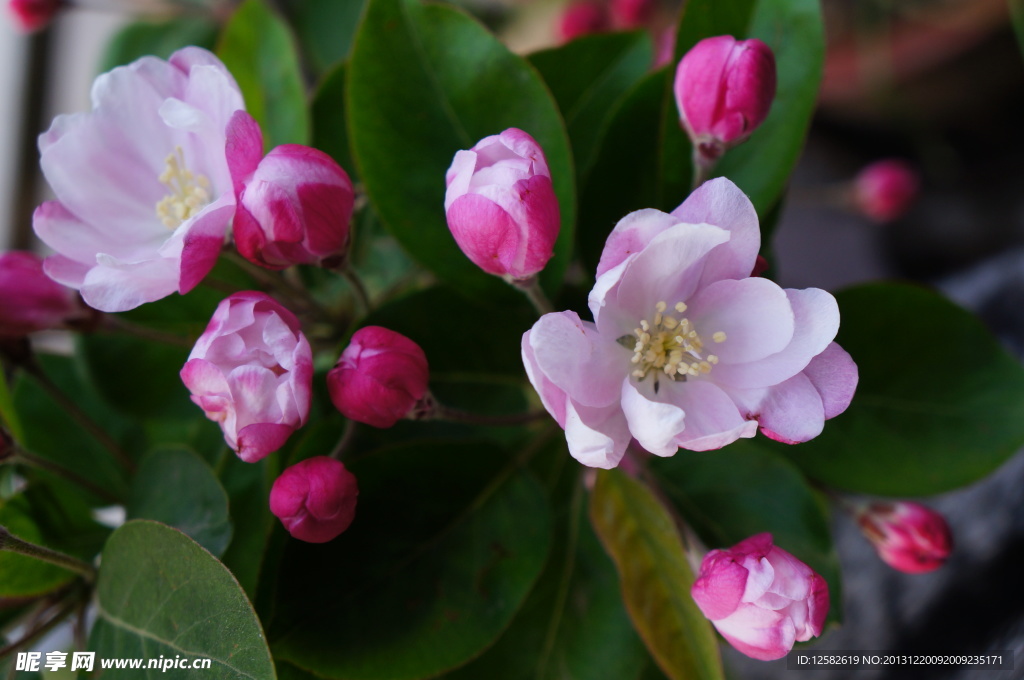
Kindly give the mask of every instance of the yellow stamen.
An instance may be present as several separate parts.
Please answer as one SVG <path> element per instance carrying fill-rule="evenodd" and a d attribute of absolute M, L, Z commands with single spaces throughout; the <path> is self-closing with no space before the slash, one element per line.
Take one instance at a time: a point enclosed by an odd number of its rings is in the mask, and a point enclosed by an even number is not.
<path fill-rule="evenodd" d="M 165 161 L 166 166 L 164 172 L 159 175 L 158 180 L 172 191 L 156 204 L 156 214 L 167 228 L 175 229 L 183 223 L 200 212 L 210 201 L 210 182 L 205 175 L 194 175 L 186 166 L 182 148 L 177 146 L 174 153 L 168 155 Z"/>

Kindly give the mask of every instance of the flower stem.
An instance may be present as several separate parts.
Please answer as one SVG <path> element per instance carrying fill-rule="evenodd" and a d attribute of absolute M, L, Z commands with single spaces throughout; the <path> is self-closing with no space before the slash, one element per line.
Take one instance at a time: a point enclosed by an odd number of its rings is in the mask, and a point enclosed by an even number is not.
<path fill-rule="evenodd" d="M 36 622 L 48 612 L 53 609 L 53 604 L 46 604 L 38 612 L 28 631 L 23 636 L 0 649 L 0 658 L 5 658 L 14 651 L 29 644 L 38 639 L 62 621 L 77 608 L 82 607 L 81 603 L 75 599 L 70 599 L 51 616 L 41 623 Z"/>
<path fill-rule="evenodd" d="M 305 287 L 293 283 L 285 277 L 270 271 L 252 263 L 233 250 L 228 250 L 224 255 L 256 280 L 288 297 L 293 301 L 304 306 L 308 309 L 324 319 L 329 319 L 333 316 L 325 307 L 315 300 Z"/>
<path fill-rule="evenodd" d="M 134 472 L 136 466 L 134 462 L 112 436 L 101 427 L 71 398 L 45 374 L 34 358 L 31 357 L 21 365 L 38 383 L 48 394 L 59 405 L 84 429 L 88 432 L 101 444 L 108 449 L 128 472 Z"/>
<path fill-rule="evenodd" d="M 542 315 L 554 312 L 554 307 L 540 286 L 537 276 L 532 276 L 525 279 L 517 279 L 509 280 L 509 283 L 525 294 L 537 312 Z"/>
<path fill-rule="evenodd" d="M 363 282 L 354 271 L 346 260 L 337 269 L 349 284 L 357 303 L 357 307 L 361 316 L 365 316 L 371 310 L 371 303 L 369 295 Z"/>
<path fill-rule="evenodd" d="M 8 462 L 21 464 L 51 473 L 75 484 L 87 491 L 106 501 L 113 503 L 122 503 L 120 499 L 107 490 L 84 478 L 72 471 L 52 461 L 43 458 L 17 447 Z"/>
<path fill-rule="evenodd" d="M 47 562 L 78 573 L 85 577 L 90 582 L 94 580 L 96 575 L 95 568 L 88 563 L 79 559 L 54 550 L 25 541 L 13 535 L 4 527 L 0 525 L 0 550 L 11 552 Z"/>
<path fill-rule="evenodd" d="M 112 332 L 119 332 L 134 336 L 140 339 L 189 348 L 193 347 L 193 342 L 187 337 L 180 335 L 167 333 L 131 322 L 110 314 L 104 316 L 103 329 Z"/>
<path fill-rule="evenodd" d="M 343 431 L 342 435 L 334 448 L 328 456 L 341 462 L 343 456 L 355 438 L 356 430 L 356 422 L 352 420 L 348 420 Z"/>
<path fill-rule="evenodd" d="M 717 157 L 713 157 L 703 150 L 700 144 L 695 144 L 693 148 L 693 178 L 691 191 L 695 190 L 708 180 L 712 171 L 717 163 Z"/>

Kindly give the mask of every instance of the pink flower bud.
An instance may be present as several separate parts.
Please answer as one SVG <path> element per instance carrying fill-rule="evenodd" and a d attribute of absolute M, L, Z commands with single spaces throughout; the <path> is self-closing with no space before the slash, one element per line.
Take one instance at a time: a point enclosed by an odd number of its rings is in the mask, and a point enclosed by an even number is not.
<path fill-rule="evenodd" d="M 8 0 L 8 11 L 16 27 L 21 31 L 27 33 L 42 29 L 57 15 L 64 3 L 60 0 Z"/>
<path fill-rule="evenodd" d="M 883 502 L 874 502 L 859 509 L 856 514 L 856 520 L 863 533 L 874 545 L 881 559 L 897 570 L 908 573 L 922 573 L 932 571 L 940 567 L 952 551 L 953 541 L 949 527 L 942 515 L 922 505 L 911 502 L 902 501 L 897 503 Z"/>
<path fill-rule="evenodd" d="M 699 608 L 728 642 L 743 654 L 759 660 L 771 660 L 783 657 L 791 650 L 795 641 L 806 641 L 821 634 L 829 606 L 828 586 L 824 579 L 796 557 L 774 545 L 771 533 L 762 533 L 749 538 L 726 550 L 713 550 L 705 556 L 691 593 Z"/>
<path fill-rule="evenodd" d="M 896 159 L 886 159 L 871 164 L 862 169 L 854 179 L 854 203 L 863 214 L 876 221 L 883 222 L 894 220 L 904 214 L 916 198 L 919 190 L 919 179 L 917 174 L 906 162 Z"/>
<path fill-rule="evenodd" d="M 318 456 L 300 462 L 287 468 L 273 484 L 269 500 L 271 512 L 280 519 L 287 530 L 294 538 L 311 543 L 323 543 L 334 539 L 348 528 L 354 519 L 358 493 L 357 479 L 341 462 L 326 456 Z"/>
<path fill-rule="evenodd" d="M 470 150 L 457 152 L 446 175 L 447 188 L 445 206 L 448 225 L 458 245 L 472 262 L 488 273 L 513 279 L 525 279 L 541 271 L 551 257 L 560 226 L 559 209 L 543 150 L 530 135 L 516 128 L 510 128 L 499 134 L 482 139 Z"/>
<path fill-rule="evenodd" d="M 557 33 L 563 42 L 568 42 L 578 37 L 611 30 L 611 21 L 608 10 L 604 3 L 597 0 L 578 0 L 565 8 L 559 20 Z"/>
<path fill-rule="evenodd" d="M 731 36 L 725 35 L 705 39 L 699 42 L 680 60 L 676 74 L 674 89 L 682 124 L 701 156 L 714 161 L 727 149 L 744 141 L 766 118 L 776 91 L 776 69 L 774 56 L 770 48 L 758 39 L 738 41 Z"/>
<path fill-rule="evenodd" d="M 234 239 L 239 252 L 251 262 L 272 269 L 282 269 L 295 264 L 314 264 L 343 256 L 349 241 L 349 227 L 354 201 L 353 187 L 347 173 L 327 154 L 314 148 L 293 144 L 279 145 L 261 159 L 263 145 L 261 132 L 255 120 L 244 111 L 237 111 L 228 124 L 227 154 L 238 204 L 233 227 Z"/>
<path fill-rule="evenodd" d="M 616 28 L 625 29 L 632 29 L 645 25 L 651 18 L 655 8 L 655 0 L 611 0 L 611 11 L 612 23 Z"/>
<path fill-rule="evenodd" d="M 72 290 L 55 282 L 44 273 L 42 260 L 31 252 L 13 251 L 0 255 L 0 336 L 23 336 L 36 331 L 56 328 L 82 313 L 77 297 Z"/>
<path fill-rule="evenodd" d="M 380 428 L 388 428 L 407 415 L 420 399 L 426 394 L 429 376 L 427 360 L 423 350 L 413 341 L 398 333 L 379 326 L 367 326 L 354 333 L 348 346 L 342 353 L 336 365 L 327 375 L 328 389 L 333 403 L 340 412 L 350 419 Z"/>
<path fill-rule="evenodd" d="M 293 431 L 305 424 L 310 408 L 313 366 L 311 347 L 301 331 L 299 322 L 291 312 L 262 292 L 246 291 L 233 294 L 220 303 L 206 329 L 197 342 L 180 374 L 185 385 L 192 393 L 192 401 L 202 408 L 208 418 L 219 423 L 229 446 L 246 462 L 256 462 L 281 447 Z"/>

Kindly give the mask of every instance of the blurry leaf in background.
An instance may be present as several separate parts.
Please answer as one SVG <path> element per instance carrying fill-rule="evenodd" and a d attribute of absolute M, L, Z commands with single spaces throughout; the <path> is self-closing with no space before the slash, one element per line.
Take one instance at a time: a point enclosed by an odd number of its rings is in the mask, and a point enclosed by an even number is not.
<path fill-rule="evenodd" d="M 183 16 L 160 22 L 135 22 L 124 27 L 108 42 L 97 72 L 102 73 L 121 65 L 130 63 L 141 57 L 150 55 L 165 59 L 169 58 L 174 51 L 189 45 L 197 46 L 212 50 L 216 41 L 217 27 L 215 23 L 207 18 L 195 16 Z"/>
<path fill-rule="evenodd" d="M 287 143 L 308 144 L 310 124 L 306 101 L 306 93 L 295 40 L 289 27 L 261 0 L 245 0 L 238 8 L 222 32 L 217 49 L 217 54 L 235 78 L 244 96 L 247 110 L 259 123 L 263 131 L 265 150 Z"/>
<path fill-rule="evenodd" d="M 142 458 L 133 482 L 127 513 L 128 519 L 147 519 L 159 521 L 185 533 L 217 557 L 222 555 L 232 537 L 232 528 L 228 512 L 228 497 L 209 465 L 193 452 L 183 448 L 157 448 Z"/>
<path fill-rule="evenodd" d="M 185 534 L 159 523 L 147 520 L 136 520 L 127 523 L 113 533 L 103 551 L 96 593 L 97 618 L 87 648 L 95 651 L 100 658 L 170 658 L 211 659 L 211 668 L 200 671 L 173 669 L 158 675 L 169 678 L 192 678 L 198 675 L 219 680 L 272 680 L 276 675 L 260 623 L 238 583 L 224 566 Z"/>
<path fill-rule="evenodd" d="M 0 598 L 16 598 L 42 595 L 70 582 L 77 574 L 55 565 L 11 552 L 0 551 Z M 35 523 L 31 506 L 23 496 L 16 496 L 0 504 L 0 526 L 4 527 L 13 535 L 25 541 L 40 545 L 47 545 Z"/>
<path fill-rule="evenodd" d="M 489 646 L 512 620 L 540 573 L 547 557 L 551 532 L 549 512 L 543 490 L 529 473 L 517 469 L 492 443 L 423 443 L 382 450 L 345 464 L 357 477 L 361 494 L 354 522 L 342 536 L 321 546 L 289 540 L 277 580 L 275 598 L 277 605 L 268 625 L 275 658 L 324 677 L 393 680 L 431 677 L 468 661 Z"/>
<path fill-rule="evenodd" d="M 711 624 L 698 609 L 690 594 L 694 578 L 672 517 L 646 486 L 617 470 L 600 470 L 590 501 L 590 519 L 605 549 L 613 559 L 619 574 L 622 596 L 637 631 L 665 674 L 673 680 L 725 680 L 716 636 Z"/>
<path fill-rule="evenodd" d="M 269 507 L 270 482 L 268 469 L 275 461 L 265 459 L 256 463 L 246 463 L 228 451 L 226 463 L 220 473 L 221 482 L 229 498 L 230 521 L 233 528 L 232 539 L 222 557 L 222 561 L 232 572 L 251 600 L 255 598 L 259 578 L 264 560 L 267 538 L 276 519 L 270 514 Z"/>
<path fill-rule="evenodd" d="M 345 111 L 347 64 L 339 64 L 330 70 L 320 83 L 314 95 L 311 108 L 312 118 L 312 140 L 315 147 L 329 154 L 348 174 L 354 185 L 359 182 L 355 165 L 351 155 Z"/>
<path fill-rule="evenodd" d="M 325 73 L 348 57 L 356 30 L 367 0 L 290 0 L 285 6 L 295 28 L 299 42 L 302 46 L 313 70 L 319 74 Z"/>
<path fill-rule="evenodd" d="M 448 229 L 444 211 L 445 175 L 457 150 L 469 149 L 483 138 L 516 126 L 533 136 L 544 149 L 561 210 L 561 230 L 553 258 L 540 277 L 550 291 L 558 287 L 571 257 L 575 208 L 572 161 L 563 121 L 546 87 L 526 61 L 510 52 L 477 22 L 449 5 L 422 5 L 416 0 L 370 0 L 354 45 L 348 69 L 347 115 L 353 149 L 363 183 L 379 217 L 412 257 L 465 294 L 480 297 L 513 299 L 505 284 L 478 269 L 460 251 Z"/>
<path fill-rule="evenodd" d="M 860 382 L 849 410 L 825 424 L 824 432 L 812 441 L 793 446 L 764 442 L 797 464 L 807 475 L 836 488 L 878 495 L 904 496 L 931 495 L 967 485 L 991 473 L 1024 444 L 1024 369 L 995 339 L 976 317 L 936 293 L 907 284 L 875 283 L 855 287 L 837 294 L 842 322 L 837 340 L 859 365 Z"/>

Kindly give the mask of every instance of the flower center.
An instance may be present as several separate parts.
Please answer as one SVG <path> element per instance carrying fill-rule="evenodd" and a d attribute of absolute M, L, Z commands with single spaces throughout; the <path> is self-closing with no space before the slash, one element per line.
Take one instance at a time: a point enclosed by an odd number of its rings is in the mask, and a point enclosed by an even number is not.
<path fill-rule="evenodd" d="M 688 307 L 682 302 L 675 303 L 674 309 L 681 316 L 666 314 L 667 304 L 662 300 L 655 305 L 656 312 L 652 320 L 642 319 L 639 327 L 634 330 L 635 339 L 634 354 L 631 361 L 636 366 L 631 375 L 641 380 L 653 371 L 656 389 L 658 379 L 662 373 L 672 380 L 686 380 L 688 376 L 706 375 L 719 360 L 715 354 L 704 354 L 704 342 L 690 321 L 682 315 Z M 716 344 L 726 341 L 726 334 L 719 330 L 710 337 Z M 632 344 L 633 336 L 623 336 L 622 340 Z"/>
<path fill-rule="evenodd" d="M 211 184 L 205 175 L 195 175 L 186 167 L 182 148 L 177 146 L 174 153 L 167 156 L 165 169 L 158 179 L 170 189 L 170 193 L 156 204 L 156 213 L 164 225 L 170 229 L 175 229 L 188 219 L 194 216 L 210 202 L 209 188 Z"/>

